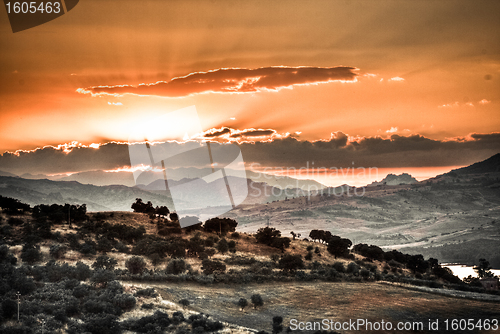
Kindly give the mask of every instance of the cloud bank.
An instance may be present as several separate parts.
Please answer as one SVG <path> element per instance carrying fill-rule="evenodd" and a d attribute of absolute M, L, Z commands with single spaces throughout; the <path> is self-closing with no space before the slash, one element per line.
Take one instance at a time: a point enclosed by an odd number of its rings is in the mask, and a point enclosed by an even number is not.
<path fill-rule="evenodd" d="M 440 141 L 427 138 L 420 135 L 401 136 L 394 134 L 388 137 L 362 137 L 353 138 L 341 132 L 336 132 L 327 140 L 313 142 L 300 140 L 291 136 L 262 141 L 237 143 L 247 164 L 257 163 L 266 167 L 302 167 L 313 162 L 316 167 L 349 167 L 354 165 L 358 167 L 376 167 L 381 168 L 400 167 L 451 166 L 468 165 L 485 159 L 500 152 L 500 133 L 482 134 L 474 133 L 464 137 L 458 137 Z M 70 149 L 62 145 L 58 147 L 46 147 L 30 151 L 7 152 L 0 156 L 0 170 L 20 175 L 24 173 L 39 174 L 50 174 L 96 170 L 110 170 L 130 165 L 128 143 L 108 143 L 95 147 L 76 146 Z M 174 159 L 172 167 L 208 167 L 192 160 L 190 166 L 184 159 Z M 223 156 L 226 143 L 215 141 L 210 145 L 214 155 Z M 235 130 L 224 127 L 212 136 L 227 136 Z M 168 150 L 170 146 L 187 145 L 187 143 L 170 142 L 162 144 Z"/>
<path fill-rule="evenodd" d="M 264 91 L 274 91 L 284 88 L 299 85 L 325 83 L 337 81 L 355 82 L 357 68 L 340 66 L 337 67 L 267 67 L 254 69 L 234 68 L 225 68 L 204 72 L 192 73 L 182 77 L 177 77 L 167 81 L 159 81 L 154 83 L 134 85 L 96 86 L 85 88 L 80 88 L 76 91 L 83 94 L 120 96 L 124 94 L 149 95 L 168 97 L 180 97 L 209 92 L 226 93 L 244 93 Z"/>

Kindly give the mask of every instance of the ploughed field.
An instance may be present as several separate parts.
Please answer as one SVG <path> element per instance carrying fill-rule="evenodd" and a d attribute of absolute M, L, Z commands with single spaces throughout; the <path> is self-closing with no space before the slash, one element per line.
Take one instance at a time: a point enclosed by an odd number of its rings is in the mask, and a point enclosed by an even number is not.
<path fill-rule="evenodd" d="M 391 322 L 394 327 L 392 331 L 377 330 L 369 331 L 364 327 L 360 327 L 363 333 L 390 333 L 405 332 L 412 333 L 418 331 L 398 331 L 395 327 L 400 322 L 410 322 L 412 327 L 422 323 L 425 329 L 418 333 L 445 333 L 445 320 L 449 319 L 449 332 L 458 332 L 450 330 L 452 319 L 474 319 L 474 325 L 480 320 L 491 319 L 500 320 L 500 302 L 487 302 L 446 296 L 378 283 L 365 283 L 295 282 L 293 283 L 275 283 L 236 285 L 202 285 L 191 283 L 159 283 L 147 284 L 155 288 L 165 300 L 176 302 L 182 299 L 187 299 L 191 302 L 189 309 L 207 314 L 218 320 L 258 330 L 272 331 L 272 317 L 282 315 L 284 329 L 294 323 L 298 326 L 300 322 L 321 322 L 325 319 L 343 323 L 360 319 L 372 322 Z M 250 298 L 254 294 L 260 294 L 265 302 L 263 306 L 253 309 Z M 439 319 L 439 331 L 429 330 L 429 319 L 434 320 Z M 247 298 L 249 305 L 242 312 L 237 303 L 240 298 Z M 476 329 L 466 333 L 489 333 L 496 332 Z M 352 330 L 339 330 L 340 333 L 352 333 L 357 332 Z M 300 333 L 311 333 L 315 331 L 296 331 Z"/>

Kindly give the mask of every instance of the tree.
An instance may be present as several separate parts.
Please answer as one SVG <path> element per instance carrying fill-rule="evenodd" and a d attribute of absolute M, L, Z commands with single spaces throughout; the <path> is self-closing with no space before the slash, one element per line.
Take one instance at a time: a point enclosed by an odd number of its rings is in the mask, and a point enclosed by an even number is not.
<path fill-rule="evenodd" d="M 290 233 L 292 236 L 294 241 L 296 238 L 297 234 L 292 231 Z"/>
<path fill-rule="evenodd" d="M 280 249 L 283 254 L 286 247 L 287 249 L 290 245 L 290 239 L 286 237 L 282 237 L 278 238 L 274 238 L 272 241 L 270 246 Z"/>
<path fill-rule="evenodd" d="M 273 334 L 277 334 L 281 332 L 283 329 L 283 324 L 282 326 L 283 318 L 280 316 L 275 316 L 273 317 L 273 321 L 272 328 L 273 328 L 272 332 Z"/>
<path fill-rule="evenodd" d="M 238 302 L 238 304 L 240 307 L 242 311 L 243 311 L 246 306 L 248 306 L 248 302 L 247 299 L 243 298 L 240 298 Z"/>
<path fill-rule="evenodd" d="M 226 234 L 229 232 L 235 232 L 237 226 L 237 222 L 235 220 L 228 218 L 220 218 L 216 217 L 214 218 L 209 219 L 204 223 L 203 228 L 208 232 L 215 232 L 219 234 Z"/>
<path fill-rule="evenodd" d="M 162 216 L 169 216 L 167 215 L 171 212 L 170 211 L 167 206 L 162 206 L 158 207 L 158 205 L 155 210 L 155 213 Z"/>
<path fill-rule="evenodd" d="M 280 260 L 278 266 L 280 268 L 285 272 L 293 272 L 304 267 L 304 264 L 301 255 L 297 255 L 285 254 Z"/>
<path fill-rule="evenodd" d="M 265 228 L 260 228 L 255 235 L 255 239 L 256 238 L 258 243 L 266 244 L 266 245 L 270 246 L 275 238 L 277 238 L 281 237 L 281 232 L 278 230 L 274 228 L 268 227 L 263 227 Z"/>
<path fill-rule="evenodd" d="M 335 258 L 340 257 L 346 257 L 349 253 L 349 247 L 351 247 L 352 243 L 349 239 L 338 237 L 340 236 L 332 236 L 329 241 L 328 244 L 327 249 Z"/>
<path fill-rule="evenodd" d="M 146 267 L 146 263 L 142 257 L 138 256 L 133 256 L 126 261 L 125 264 L 130 273 L 135 274 L 141 274 L 144 270 Z"/>
<path fill-rule="evenodd" d="M 251 297 L 251 301 L 253 305 L 254 309 L 255 309 L 259 306 L 263 306 L 263 300 L 260 294 L 253 294 Z"/>
<path fill-rule="evenodd" d="M 146 213 L 153 213 L 155 212 L 155 208 L 153 206 L 152 202 L 148 201 L 147 203 L 144 203 L 141 198 L 136 198 L 136 202 L 132 204 L 131 208 L 135 211 L 133 212 Z"/>
<path fill-rule="evenodd" d="M 479 277 L 479 278 L 492 277 L 493 277 L 493 273 L 490 270 L 493 268 L 490 265 L 489 261 L 483 258 L 479 259 L 479 265 L 478 265 L 473 268 L 477 273 Z"/>

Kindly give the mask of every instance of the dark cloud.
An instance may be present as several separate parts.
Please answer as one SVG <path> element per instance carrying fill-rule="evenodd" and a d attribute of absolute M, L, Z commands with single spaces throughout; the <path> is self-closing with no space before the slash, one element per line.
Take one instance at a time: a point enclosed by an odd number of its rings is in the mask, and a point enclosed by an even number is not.
<path fill-rule="evenodd" d="M 403 136 L 393 135 L 389 138 L 373 137 L 360 138 L 353 141 L 348 141 L 348 135 L 337 131 L 328 141 L 302 141 L 292 137 L 288 137 L 267 142 L 244 143 L 236 144 L 241 149 L 245 163 L 258 163 L 262 166 L 273 167 L 304 167 L 308 162 L 310 167 L 314 161 L 314 167 L 349 167 L 353 166 L 360 167 L 407 167 L 468 165 L 485 159 L 500 152 L 500 133 L 484 134 L 472 134 L 466 137 L 443 141 L 430 139 L 420 135 Z M 29 173 L 36 174 L 49 174 L 95 170 L 108 170 L 130 165 L 128 143 L 108 143 L 97 149 L 82 147 L 73 148 L 69 153 L 50 147 L 28 152 L 6 153 L 0 156 L 0 170 L 17 174 Z M 176 157 L 170 167 L 206 167 L 200 153 L 193 150 L 194 154 L 184 157 Z M 229 157 L 227 143 L 211 143 L 212 155 L 219 157 L 228 156 L 228 164 L 234 154 Z M 172 142 L 162 144 L 165 150 L 171 150 L 180 145 L 189 145 Z M 191 142 L 193 149 L 203 150 L 204 146 Z M 256 131 L 275 131 L 273 130 L 252 130 Z"/>
<path fill-rule="evenodd" d="M 237 133 L 231 135 L 232 138 L 247 137 L 251 137 L 270 136 L 277 133 L 276 132 L 275 130 L 247 130 Z"/>
<path fill-rule="evenodd" d="M 96 86 L 78 89 L 80 93 L 119 95 L 125 94 L 150 95 L 173 97 L 178 97 L 207 92 L 232 93 L 238 93 L 255 92 L 265 90 L 274 90 L 295 85 L 330 82 L 335 81 L 355 81 L 357 76 L 355 67 L 269 67 L 253 69 L 243 69 L 239 68 L 219 69 L 207 72 L 197 72 L 181 77 L 174 78 L 168 81 L 161 81 L 153 83 L 136 85 Z"/>
<path fill-rule="evenodd" d="M 209 138 L 218 137 L 231 132 L 231 129 L 229 128 L 224 128 L 221 130 L 214 130 L 211 132 L 206 133 L 205 132 L 204 137 Z"/>

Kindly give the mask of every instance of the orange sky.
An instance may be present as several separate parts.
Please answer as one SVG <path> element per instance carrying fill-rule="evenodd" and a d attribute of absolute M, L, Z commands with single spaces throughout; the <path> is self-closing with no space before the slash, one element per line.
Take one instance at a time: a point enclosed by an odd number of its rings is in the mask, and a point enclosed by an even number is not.
<path fill-rule="evenodd" d="M 0 15 L 0 152 L 78 141 L 85 144 L 115 140 L 125 142 L 138 121 L 192 105 L 196 105 L 203 129 L 227 127 L 240 130 L 250 128 L 273 129 L 280 133 L 292 133 L 302 140 L 330 139 L 331 133 L 340 131 L 352 137 L 366 137 L 419 134 L 437 140 L 477 133 L 499 132 L 500 126 L 500 3 L 496 1 L 154 1 L 102 1 L 81 1 L 72 11 L 49 23 L 13 34 L 4 9 Z M 132 89 L 119 92 L 119 96 L 82 94 L 76 91 L 81 88 L 91 92 L 93 86 L 133 85 L 165 82 L 194 73 L 234 68 L 253 70 L 278 66 L 291 68 L 312 67 L 322 70 L 341 66 L 355 68 L 356 80 L 304 80 L 316 76 L 308 73 L 303 76 L 284 79 L 278 73 L 258 72 L 260 80 L 268 79 L 276 89 L 243 89 L 257 83 L 254 72 L 248 72 L 237 80 L 223 72 L 221 82 L 245 83 L 237 92 L 210 90 L 180 90 L 176 97 L 155 95 L 157 90 L 144 90 L 139 97 Z M 201 84 L 214 77 L 201 75 L 197 84 Z"/>

